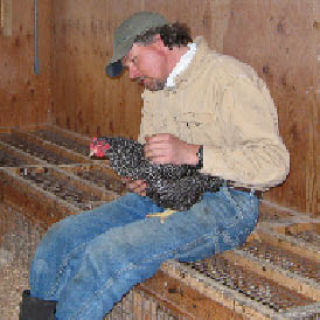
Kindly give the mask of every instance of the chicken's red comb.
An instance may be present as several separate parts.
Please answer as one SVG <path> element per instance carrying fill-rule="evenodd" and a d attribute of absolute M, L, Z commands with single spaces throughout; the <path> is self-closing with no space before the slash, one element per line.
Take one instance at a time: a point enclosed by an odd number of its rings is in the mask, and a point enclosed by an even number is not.
<path fill-rule="evenodd" d="M 110 144 L 109 144 L 105 141 L 96 137 L 93 137 L 91 142 L 90 145 L 90 157 L 92 157 L 94 156 L 99 158 L 107 156 L 106 155 L 106 151 L 110 149 Z"/>

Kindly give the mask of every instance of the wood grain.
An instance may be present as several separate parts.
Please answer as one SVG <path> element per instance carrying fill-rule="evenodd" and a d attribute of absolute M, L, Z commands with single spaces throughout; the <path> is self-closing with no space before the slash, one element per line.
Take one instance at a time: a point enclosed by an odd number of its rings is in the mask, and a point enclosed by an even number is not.
<path fill-rule="evenodd" d="M 320 164 L 319 148 L 320 70 L 320 5 L 318 0 L 250 0 L 201 0 L 197 1 L 185 0 L 112 0 L 108 1 L 60 0 L 39 2 L 40 24 L 40 51 L 41 73 L 36 77 L 33 72 L 33 0 L 23 2 L 13 1 L 12 36 L 0 36 L 0 73 L 4 75 L 0 79 L 0 106 L 1 110 L 0 127 L 21 126 L 27 124 L 50 122 L 60 126 L 89 136 L 98 135 L 118 135 L 136 138 L 139 131 L 142 104 L 141 97 L 142 88 L 128 80 L 127 75 L 111 80 L 106 77 L 104 68 L 112 54 L 112 34 L 117 25 L 132 13 L 142 10 L 158 11 L 172 21 L 186 22 L 191 28 L 193 37 L 200 34 L 207 38 L 211 47 L 220 52 L 234 56 L 251 65 L 266 82 L 278 109 L 280 132 L 291 154 L 291 172 L 286 182 L 281 186 L 274 188 L 266 194 L 266 199 L 285 207 L 307 213 L 320 214 L 320 184 L 319 180 Z"/>
<path fill-rule="evenodd" d="M 228 27 L 224 36 L 224 52 L 234 56 L 252 65 L 267 84 L 278 109 L 280 132 L 291 154 L 291 171 L 286 183 L 266 194 L 266 198 L 284 206 L 304 212 L 319 214 L 319 94 L 315 96 L 319 86 L 319 61 L 317 55 L 319 55 L 319 33 L 317 21 L 319 20 L 319 4 L 315 1 L 277 1 L 267 0 L 265 1 L 252 1 L 249 7 L 246 1 L 231 1 L 230 6 L 231 13 Z"/>

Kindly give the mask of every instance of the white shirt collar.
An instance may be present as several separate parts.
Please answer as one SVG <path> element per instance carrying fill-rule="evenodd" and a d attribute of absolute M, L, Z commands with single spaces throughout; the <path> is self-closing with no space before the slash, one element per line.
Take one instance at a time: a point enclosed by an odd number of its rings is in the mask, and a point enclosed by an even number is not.
<path fill-rule="evenodd" d="M 192 60 L 196 52 L 197 48 L 197 44 L 195 43 L 190 43 L 186 46 L 190 49 L 180 58 L 180 60 L 173 69 L 169 75 L 166 82 L 166 86 L 167 88 L 171 88 L 175 87 L 175 78 L 185 70 L 188 66 Z"/>

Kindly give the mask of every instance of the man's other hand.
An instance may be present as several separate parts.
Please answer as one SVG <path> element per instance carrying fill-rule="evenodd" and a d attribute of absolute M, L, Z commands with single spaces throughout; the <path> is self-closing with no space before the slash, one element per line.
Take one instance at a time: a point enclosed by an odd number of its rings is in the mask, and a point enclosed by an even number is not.
<path fill-rule="evenodd" d="M 142 196 L 146 196 L 146 189 L 147 185 L 145 181 L 141 180 L 133 180 L 129 177 L 125 177 L 121 178 L 122 182 L 126 184 L 126 188 L 131 192 L 137 193 L 138 195 Z"/>

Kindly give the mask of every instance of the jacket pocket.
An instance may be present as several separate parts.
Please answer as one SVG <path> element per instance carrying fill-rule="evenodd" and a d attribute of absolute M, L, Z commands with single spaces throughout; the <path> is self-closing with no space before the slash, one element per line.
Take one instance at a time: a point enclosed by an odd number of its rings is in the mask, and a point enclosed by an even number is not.
<path fill-rule="evenodd" d="M 215 128 L 214 114 L 209 112 L 193 113 L 195 112 L 185 112 L 177 116 L 177 121 L 179 124 L 181 137 L 182 136 L 186 138 L 184 139 L 190 143 L 201 144 L 209 144 L 213 143 L 213 137 L 217 137 L 217 128 Z"/>
<path fill-rule="evenodd" d="M 179 117 L 179 121 L 183 123 L 188 127 L 198 127 L 204 125 L 206 125 L 213 122 L 213 113 L 205 112 L 207 113 L 199 113 L 189 112 L 185 112 L 178 116 Z"/>

